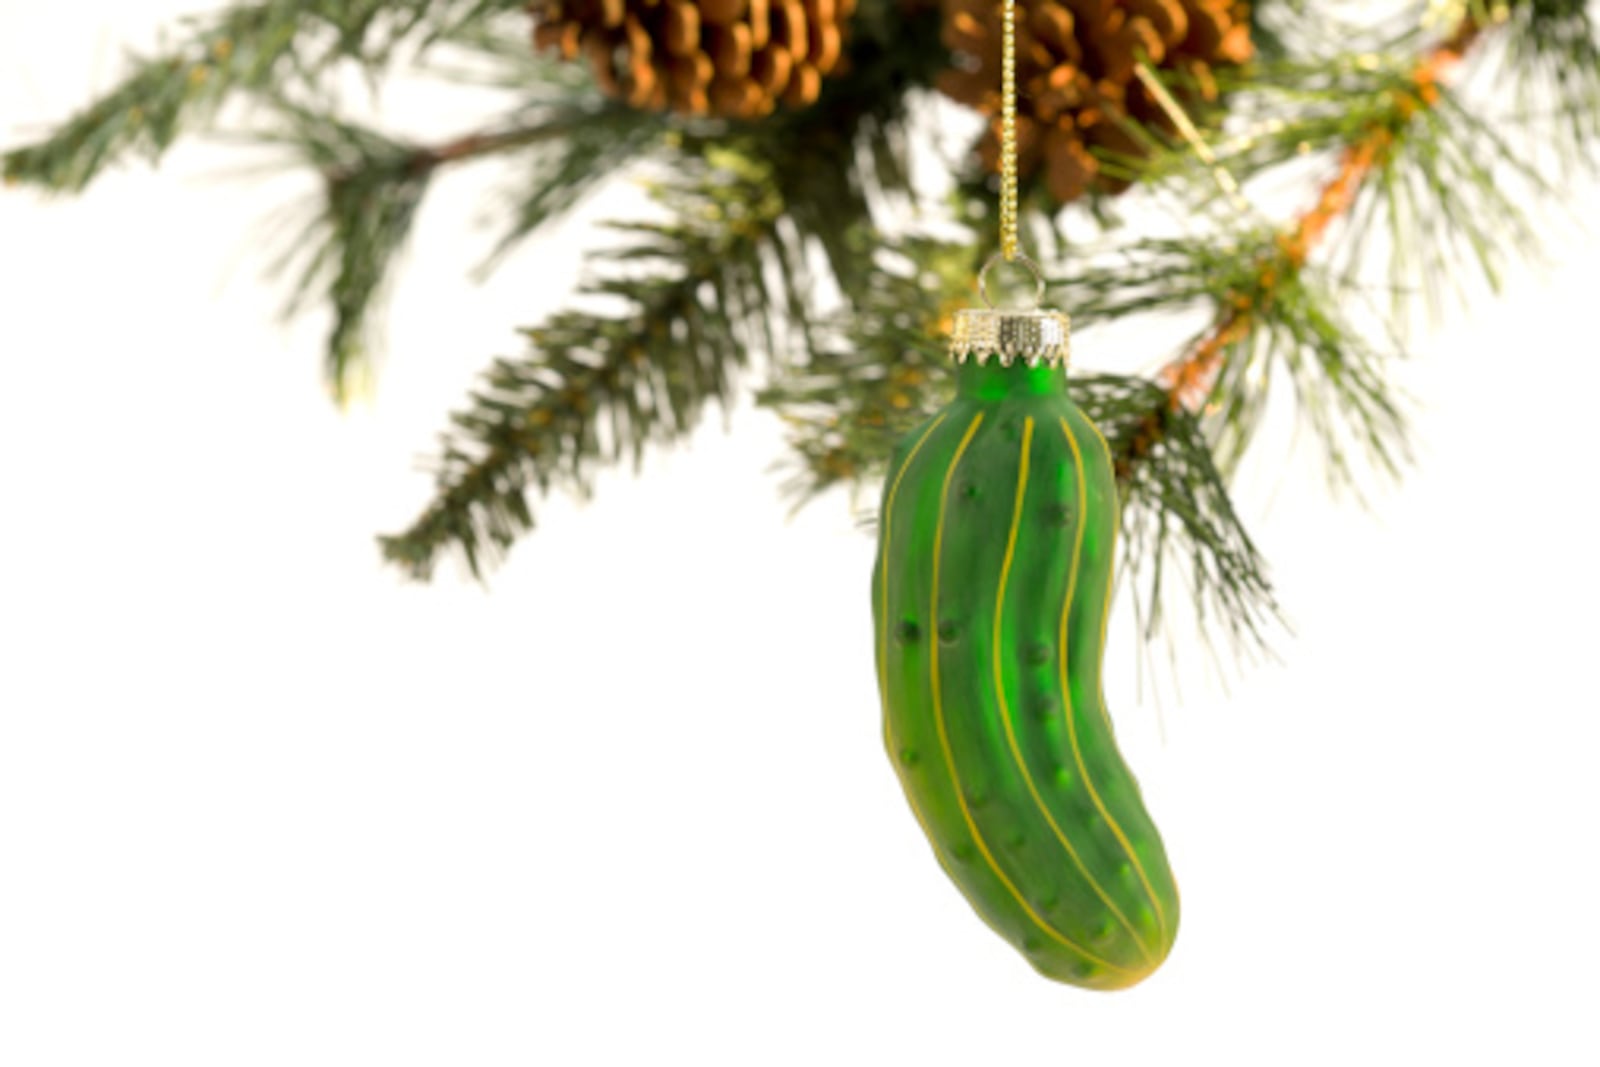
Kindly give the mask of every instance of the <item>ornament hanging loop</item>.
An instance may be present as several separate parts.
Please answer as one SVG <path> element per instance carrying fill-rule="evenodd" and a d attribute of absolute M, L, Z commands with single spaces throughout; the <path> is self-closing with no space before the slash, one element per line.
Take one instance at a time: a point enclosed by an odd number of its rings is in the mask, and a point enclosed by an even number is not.
<path fill-rule="evenodd" d="M 1003 251 L 994 253 L 985 264 L 979 274 L 979 292 L 986 306 L 992 310 L 998 310 L 996 305 L 989 292 L 988 283 L 989 272 L 1003 261 L 1022 265 L 1028 270 L 1034 280 L 1034 292 L 1031 305 L 1018 310 L 1033 311 L 1041 307 L 1047 287 L 1047 283 L 1039 266 L 1032 258 L 1019 251 L 1007 256 Z"/>

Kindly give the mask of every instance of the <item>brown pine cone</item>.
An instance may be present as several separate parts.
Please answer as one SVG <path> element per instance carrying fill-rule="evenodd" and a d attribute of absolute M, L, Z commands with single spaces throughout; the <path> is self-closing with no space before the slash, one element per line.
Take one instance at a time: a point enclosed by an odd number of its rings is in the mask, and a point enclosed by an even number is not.
<path fill-rule="evenodd" d="M 857 0 L 534 0 L 529 9 L 535 18 L 534 41 L 537 50 L 558 52 L 564 59 L 586 58 L 604 90 L 636 107 L 751 119 L 769 114 L 781 103 L 796 108 L 816 100 L 824 77 L 839 65 L 845 30 Z"/>
<path fill-rule="evenodd" d="M 1172 93 L 1185 107 L 1198 96 L 1209 101 L 1217 96 L 1213 68 L 1243 63 L 1253 55 L 1246 0 L 1017 0 L 1017 56 L 1019 173 L 1025 178 L 1043 169 L 1045 186 L 1055 200 L 1065 204 L 1090 190 L 1119 193 L 1129 182 L 1105 174 L 1091 150 L 1097 147 L 1120 155 L 1137 156 L 1144 150 L 1122 125 L 1129 119 L 1170 134 L 1175 126 L 1136 76 L 1137 55 L 1142 51 L 1156 69 L 1182 71 L 1196 88 Z M 1001 93 L 1002 10 L 1000 0 L 943 0 L 943 40 L 954 54 L 955 65 L 941 74 L 939 86 L 947 95 L 986 114 L 992 121 L 979 146 L 986 167 L 998 173 Z"/>

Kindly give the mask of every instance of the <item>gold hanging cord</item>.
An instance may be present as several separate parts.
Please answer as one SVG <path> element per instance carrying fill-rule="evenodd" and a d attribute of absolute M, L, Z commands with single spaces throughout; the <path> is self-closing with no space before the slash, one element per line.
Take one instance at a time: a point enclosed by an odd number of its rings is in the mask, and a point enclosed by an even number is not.
<path fill-rule="evenodd" d="M 1007 261 L 1014 261 L 1018 254 L 1018 155 L 1016 129 L 1016 25 L 1015 0 L 1002 0 L 1003 10 L 1001 170 L 1000 210 L 1001 214 L 1001 251 Z"/>

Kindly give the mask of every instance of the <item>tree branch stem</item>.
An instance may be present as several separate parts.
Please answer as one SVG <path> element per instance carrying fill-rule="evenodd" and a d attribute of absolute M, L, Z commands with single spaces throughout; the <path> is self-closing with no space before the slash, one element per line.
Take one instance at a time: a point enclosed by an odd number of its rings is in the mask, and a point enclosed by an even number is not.
<path fill-rule="evenodd" d="M 1394 133 L 1388 126 L 1375 125 L 1343 151 L 1337 173 L 1324 185 L 1317 200 L 1278 241 L 1281 256 L 1271 257 L 1262 266 L 1255 300 L 1240 299 L 1221 311 L 1211 327 L 1158 373 L 1160 381 L 1167 391 L 1172 408 L 1198 412 L 1210 395 L 1231 346 L 1247 338 L 1256 325 L 1256 307 L 1271 300 L 1276 286 L 1290 273 L 1302 266 L 1333 223 L 1350 211 L 1367 179 L 1383 164 L 1393 143 Z M 1407 118 L 1413 109 L 1434 106 L 1439 98 L 1437 81 L 1465 55 L 1483 33 L 1483 24 L 1469 15 L 1453 33 L 1420 58 L 1410 76 L 1415 90 L 1400 107 Z"/>
<path fill-rule="evenodd" d="M 428 170 L 534 144 L 564 135 L 569 131 L 566 123 L 556 122 L 542 125 L 471 133 L 437 145 L 417 147 L 413 155 L 413 167 L 418 170 Z"/>

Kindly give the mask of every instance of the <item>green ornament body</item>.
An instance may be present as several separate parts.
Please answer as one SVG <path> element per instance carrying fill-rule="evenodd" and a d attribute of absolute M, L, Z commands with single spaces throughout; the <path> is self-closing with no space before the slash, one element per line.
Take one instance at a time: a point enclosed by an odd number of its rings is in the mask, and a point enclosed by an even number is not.
<path fill-rule="evenodd" d="M 1063 367 L 968 361 L 959 366 L 957 398 L 944 410 L 912 431 L 894 452 L 885 485 L 872 590 L 877 660 L 887 748 L 910 803 L 943 867 L 985 921 L 1049 978 L 1094 989 L 1128 988 L 1155 970 L 1171 950 L 1179 919 L 1178 895 L 1161 840 L 1116 744 L 1102 694 L 1101 672 L 1119 506 L 1110 453 L 1099 431 L 1068 397 Z"/>

